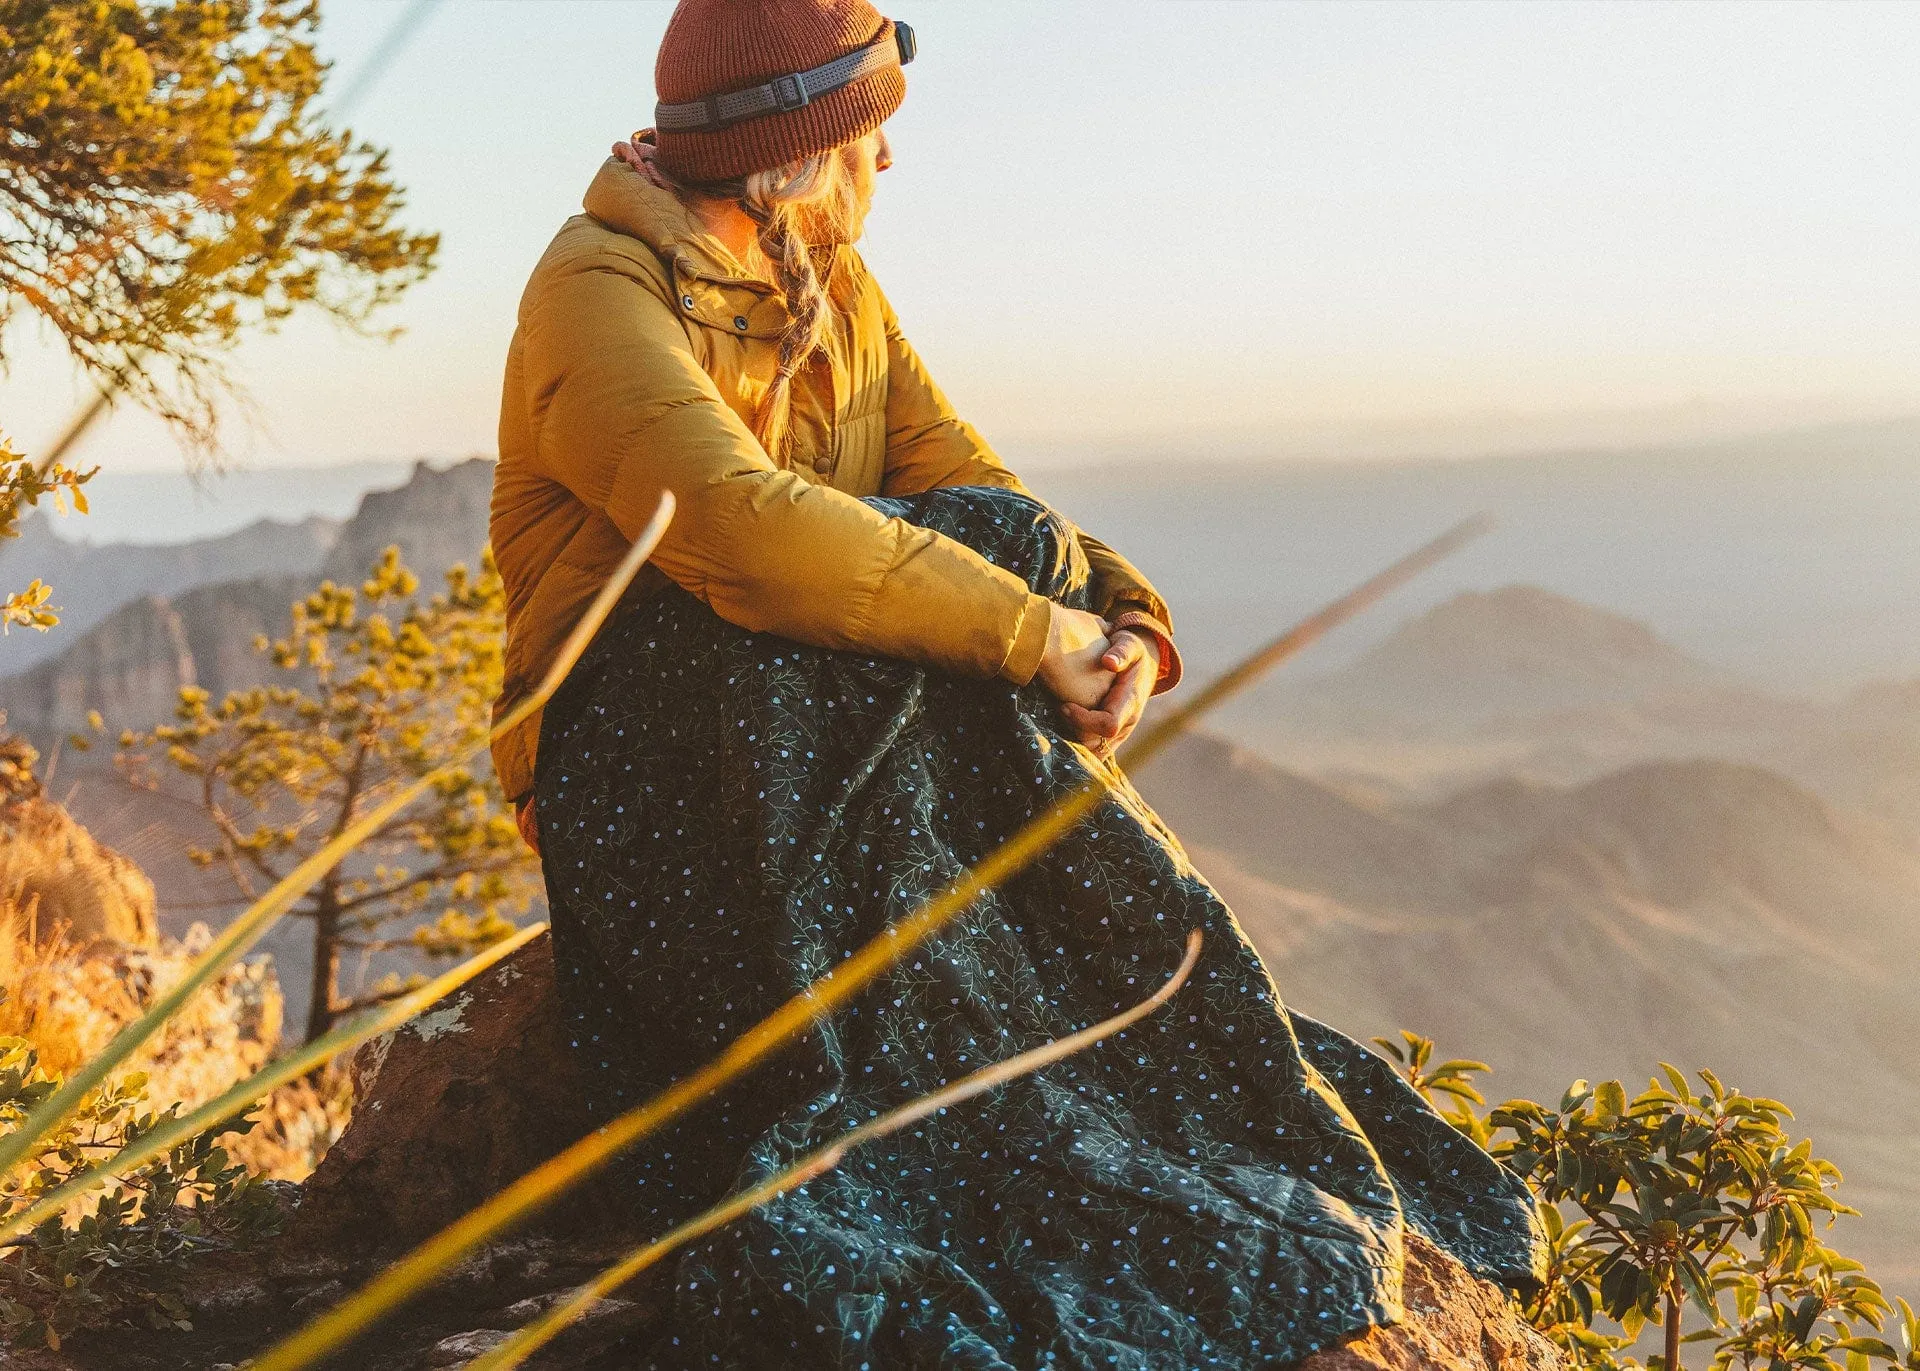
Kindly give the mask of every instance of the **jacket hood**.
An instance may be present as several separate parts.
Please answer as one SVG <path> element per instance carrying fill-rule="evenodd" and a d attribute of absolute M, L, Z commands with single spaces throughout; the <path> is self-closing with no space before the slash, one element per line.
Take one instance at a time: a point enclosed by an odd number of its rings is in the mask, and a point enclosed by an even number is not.
<path fill-rule="evenodd" d="M 609 156 L 598 169 L 581 203 L 587 215 L 611 230 L 639 239 L 682 274 L 717 283 L 750 288 L 765 294 L 777 294 L 777 287 L 752 275 L 672 192 L 656 185 L 618 156 Z"/>

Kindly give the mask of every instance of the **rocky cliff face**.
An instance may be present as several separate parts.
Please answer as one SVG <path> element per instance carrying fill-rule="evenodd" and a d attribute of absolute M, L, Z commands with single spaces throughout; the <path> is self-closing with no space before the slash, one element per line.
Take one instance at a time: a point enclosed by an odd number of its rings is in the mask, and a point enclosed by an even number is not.
<path fill-rule="evenodd" d="M 127 603 L 152 596 L 176 597 L 199 586 L 264 577 L 316 575 L 341 526 L 339 521 L 316 516 L 297 521 L 260 520 L 228 535 L 174 544 L 68 542 L 57 530 L 85 532 L 85 520 L 56 524 L 42 513 L 24 520 L 19 539 L 0 544 L 0 583 L 23 584 L 36 577 L 53 585 L 62 625 L 50 633 L 14 632 L 0 642 L 0 673 L 14 674 L 60 654 L 81 635 Z"/>
<path fill-rule="evenodd" d="M 476 458 L 439 470 L 420 462 L 405 486 L 369 493 L 344 526 L 315 518 L 294 526 L 264 521 L 227 537 L 169 547 L 69 545 L 47 534 L 37 520 L 6 562 L 52 582 L 67 613 L 62 625 L 46 636 L 14 633 L 0 648 L 0 694 L 12 726 L 49 754 L 68 733 L 84 729 L 89 711 L 98 710 L 111 729 L 145 728 L 169 716 L 181 685 L 199 685 L 215 695 L 261 683 L 269 675 L 253 645 L 258 636 L 284 633 L 290 605 L 325 577 L 356 585 L 388 545 L 396 545 L 429 590 L 439 585 L 439 573 L 456 562 L 475 564 L 485 544 L 493 462 Z M 32 656 L 17 650 L 29 638 L 36 640 Z"/>
<path fill-rule="evenodd" d="M 357 583 L 390 544 L 399 546 L 403 560 L 430 587 L 438 585 L 439 574 L 457 562 L 473 566 L 487 540 L 494 461 L 473 457 L 440 470 L 418 462 L 406 484 L 394 489 L 367 493 L 353 518 L 342 528 L 321 569 L 323 575 L 338 582 Z"/>
<path fill-rule="evenodd" d="M 266 681 L 270 667 L 253 648 L 256 637 L 285 633 L 291 601 L 311 590 L 314 582 L 306 577 L 270 577 L 205 586 L 175 597 L 147 595 L 121 606 L 56 656 L 0 683 L 10 724 L 50 756 L 69 733 L 87 731 L 89 712 L 98 711 L 115 737 L 120 728 L 146 728 L 170 717 L 182 686 L 199 685 L 216 695 Z"/>

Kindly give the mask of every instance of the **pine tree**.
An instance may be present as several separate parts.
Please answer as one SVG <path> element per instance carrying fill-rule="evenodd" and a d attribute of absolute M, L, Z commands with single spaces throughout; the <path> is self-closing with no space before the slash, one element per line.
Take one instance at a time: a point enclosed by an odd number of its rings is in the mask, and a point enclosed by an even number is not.
<path fill-rule="evenodd" d="M 289 636 L 256 646 L 272 658 L 279 680 L 214 701 L 204 689 L 183 688 L 174 723 L 121 738 L 121 765 L 136 783 L 180 790 L 182 781 L 209 818 L 218 840 L 190 852 L 196 862 L 229 872 L 240 894 L 254 897 L 399 789 L 484 739 L 501 679 L 504 596 L 490 554 L 475 575 L 458 565 L 447 573 L 445 593 L 420 599 L 417 580 L 390 547 L 359 589 L 327 583 L 293 607 Z M 307 1040 L 326 1032 L 340 1015 L 398 990 L 390 987 L 358 1001 L 341 996 L 341 957 L 408 946 L 436 956 L 466 953 L 513 931 L 505 910 L 524 907 L 535 890 L 537 866 L 492 775 L 462 771 L 446 779 L 379 828 L 349 863 L 329 871 L 290 912 L 312 921 L 314 954 Z"/>
<path fill-rule="evenodd" d="M 328 69 L 312 47 L 319 8 L 308 0 L 0 0 L 0 291 L 0 337 L 18 310 L 30 311 L 49 323 L 84 370 L 166 418 L 202 447 L 213 442 L 216 398 L 227 383 L 219 355 L 250 325 L 270 324 L 309 303 L 356 327 L 431 269 L 438 236 L 406 232 L 396 221 L 404 200 L 379 150 L 329 126 L 317 107 Z"/>

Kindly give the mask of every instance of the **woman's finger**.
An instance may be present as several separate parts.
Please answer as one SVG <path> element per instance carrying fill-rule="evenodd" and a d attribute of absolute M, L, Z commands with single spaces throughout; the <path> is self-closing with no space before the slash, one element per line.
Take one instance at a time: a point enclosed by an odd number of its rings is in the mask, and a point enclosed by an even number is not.
<path fill-rule="evenodd" d="M 1147 700 L 1150 696 L 1156 673 L 1149 670 L 1149 664 L 1143 660 L 1117 679 L 1101 706 L 1102 711 L 1115 719 L 1117 726 L 1113 738 L 1116 745 L 1125 741 L 1142 717 Z"/>
<path fill-rule="evenodd" d="M 1101 665 L 1108 670 L 1122 674 L 1145 657 L 1145 647 L 1138 634 L 1131 632 L 1121 632 L 1110 640 L 1109 645 L 1101 659 Z"/>
<path fill-rule="evenodd" d="M 1118 729 L 1120 721 L 1118 714 L 1103 707 L 1091 708 L 1067 702 L 1061 705 L 1061 712 L 1074 727 L 1086 733 L 1101 736 L 1110 736 Z"/>
<path fill-rule="evenodd" d="M 1066 701 L 1060 707 L 1060 712 L 1074 732 L 1077 741 L 1090 744 L 1115 738 L 1119 735 L 1121 720 L 1116 714 L 1103 710 L 1089 709 Z"/>
<path fill-rule="evenodd" d="M 1143 682 L 1149 694 L 1152 682 L 1147 679 L 1147 664 L 1143 658 L 1115 677 L 1098 707 L 1101 711 L 1123 717 L 1130 712 L 1137 714 L 1144 705 L 1146 695 L 1142 693 Z"/>
<path fill-rule="evenodd" d="M 1070 704 L 1061 706 L 1061 712 L 1067 723 L 1070 737 L 1102 758 L 1109 757 L 1126 735 L 1120 721 L 1116 716 L 1100 711 L 1090 710 Z"/>

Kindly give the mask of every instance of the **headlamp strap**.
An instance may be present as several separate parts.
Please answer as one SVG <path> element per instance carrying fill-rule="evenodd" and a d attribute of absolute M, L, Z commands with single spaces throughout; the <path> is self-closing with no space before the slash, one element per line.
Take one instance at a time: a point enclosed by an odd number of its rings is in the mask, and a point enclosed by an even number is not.
<path fill-rule="evenodd" d="M 662 132 L 714 132 L 743 121 L 804 107 L 815 99 L 861 79 L 897 61 L 902 66 L 912 61 L 917 52 L 917 41 L 910 26 L 895 21 L 890 42 L 885 38 L 809 70 L 781 75 L 761 85 L 688 102 L 656 105 L 655 127 Z"/>

